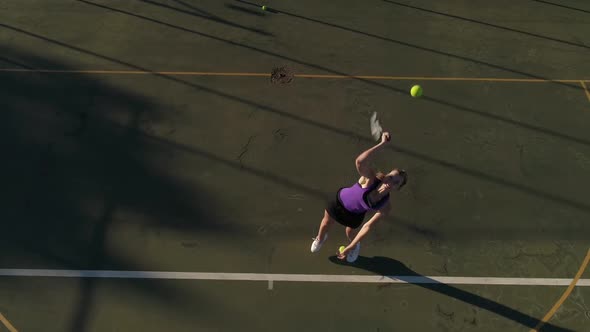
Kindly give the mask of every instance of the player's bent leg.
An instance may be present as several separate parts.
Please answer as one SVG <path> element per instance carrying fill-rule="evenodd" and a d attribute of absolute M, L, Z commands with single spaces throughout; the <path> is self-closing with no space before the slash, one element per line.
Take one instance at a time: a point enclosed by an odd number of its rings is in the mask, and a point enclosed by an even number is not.
<path fill-rule="evenodd" d="M 324 216 L 320 224 L 318 235 L 315 237 L 313 242 L 311 246 L 311 252 L 313 253 L 318 252 L 328 236 L 328 232 L 329 228 L 334 222 L 334 221 L 327 212 L 328 211 L 324 211 Z"/>
<path fill-rule="evenodd" d="M 347 238 L 351 241 L 355 238 L 359 230 L 358 229 L 354 229 L 350 227 L 346 227 L 346 230 L 345 230 Z"/>

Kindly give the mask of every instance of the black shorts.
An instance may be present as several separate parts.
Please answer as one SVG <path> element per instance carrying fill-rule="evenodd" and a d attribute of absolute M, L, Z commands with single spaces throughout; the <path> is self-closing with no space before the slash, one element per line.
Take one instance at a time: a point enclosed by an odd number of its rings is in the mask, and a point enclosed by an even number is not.
<path fill-rule="evenodd" d="M 343 205 L 339 198 L 339 190 L 334 198 L 327 203 L 326 210 L 329 215 L 335 220 L 339 223 L 345 226 L 355 229 L 360 227 L 364 220 L 365 213 L 359 214 L 348 211 Z"/>

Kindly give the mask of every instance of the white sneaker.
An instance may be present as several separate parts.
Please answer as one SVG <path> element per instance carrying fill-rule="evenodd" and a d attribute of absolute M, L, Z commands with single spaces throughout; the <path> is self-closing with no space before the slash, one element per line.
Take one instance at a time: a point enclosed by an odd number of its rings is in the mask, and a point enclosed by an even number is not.
<path fill-rule="evenodd" d="M 347 253 L 347 257 L 346 258 L 347 262 L 351 263 L 357 260 L 358 257 L 360 252 L 360 241 L 354 248 Z"/>
<path fill-rule="evenodd" d="M 311 252 L 314 253 L 318 252 L 321 248 L 321 247 L 328 237 L 328 234 L 325 234 L 324 239 L 320 242 L 318 238 L 314 238 L 314 240 L 311 246 Z"/>

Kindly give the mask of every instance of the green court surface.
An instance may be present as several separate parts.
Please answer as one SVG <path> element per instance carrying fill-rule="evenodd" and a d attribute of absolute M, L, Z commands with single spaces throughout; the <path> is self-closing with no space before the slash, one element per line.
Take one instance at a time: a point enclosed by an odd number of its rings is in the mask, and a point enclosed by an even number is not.
<path fill-rule="evenodd" d="M 0 131 L 2 138 L 0 233 L 0 331 L 531 331 L 590 331 L 590 272 L 584 270 L 590 254 L 590 92 L 590 2 L 570 0 L 486 1 L 369 0 L 256 2 L 236 0 L 173 0 L 95 1 L 24 0 L 0 2 Z M 309 253 L 328 197 L 357 180 L 354 158 L 373 143 L 368 124 L 373 111 L 392 134 L 392 142 L 374 161 L 379 169 L 404 168 L 410 173 L 407 187 L 393 195 L 393 212 L 362 244 L 361 256 L 355 264 L 342 264 L 333 258 L 338 246 L 346 242 L 342 226 L 334 226 L 321 252 Z M 296 76 L 289 84 L 271 83 L 270 72 L 284 66 Z M 423 98 L 411 98 L 409 88 L 418 83 L 425 89 Z M 170 272 L 166 277 L 151 279 L 137 271 Z M 130 271 L 129 278 L 107 278 L 117 271 Z M 66 269 L 71 277 L 47 277 Z M 510 278 L 505 285 L 493 284 L 497 278 Z M 91 269 L 103 277 L 89 277 Z M 187 279 L 173 279 L 186 271 Z"/>

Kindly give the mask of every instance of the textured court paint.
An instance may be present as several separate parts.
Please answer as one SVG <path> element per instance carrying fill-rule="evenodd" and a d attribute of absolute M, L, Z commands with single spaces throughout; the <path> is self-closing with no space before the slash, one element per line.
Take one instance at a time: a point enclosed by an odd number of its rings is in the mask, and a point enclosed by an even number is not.
<path fill-rule="evenodd" d="M 557 302 L 553 306 L 549 311 L 542 319 L 535 328 L 530 331 L 535 332 L 539 331 L 542 327 L 555 313 L 563 304 L 569 296 L 573 290 L 577 283 L 579 283 L 580 279 L 584 272 L 590 260 L 590 249 L 589 249 L 586 256 L 574 278 L 566 290 Z"/>

